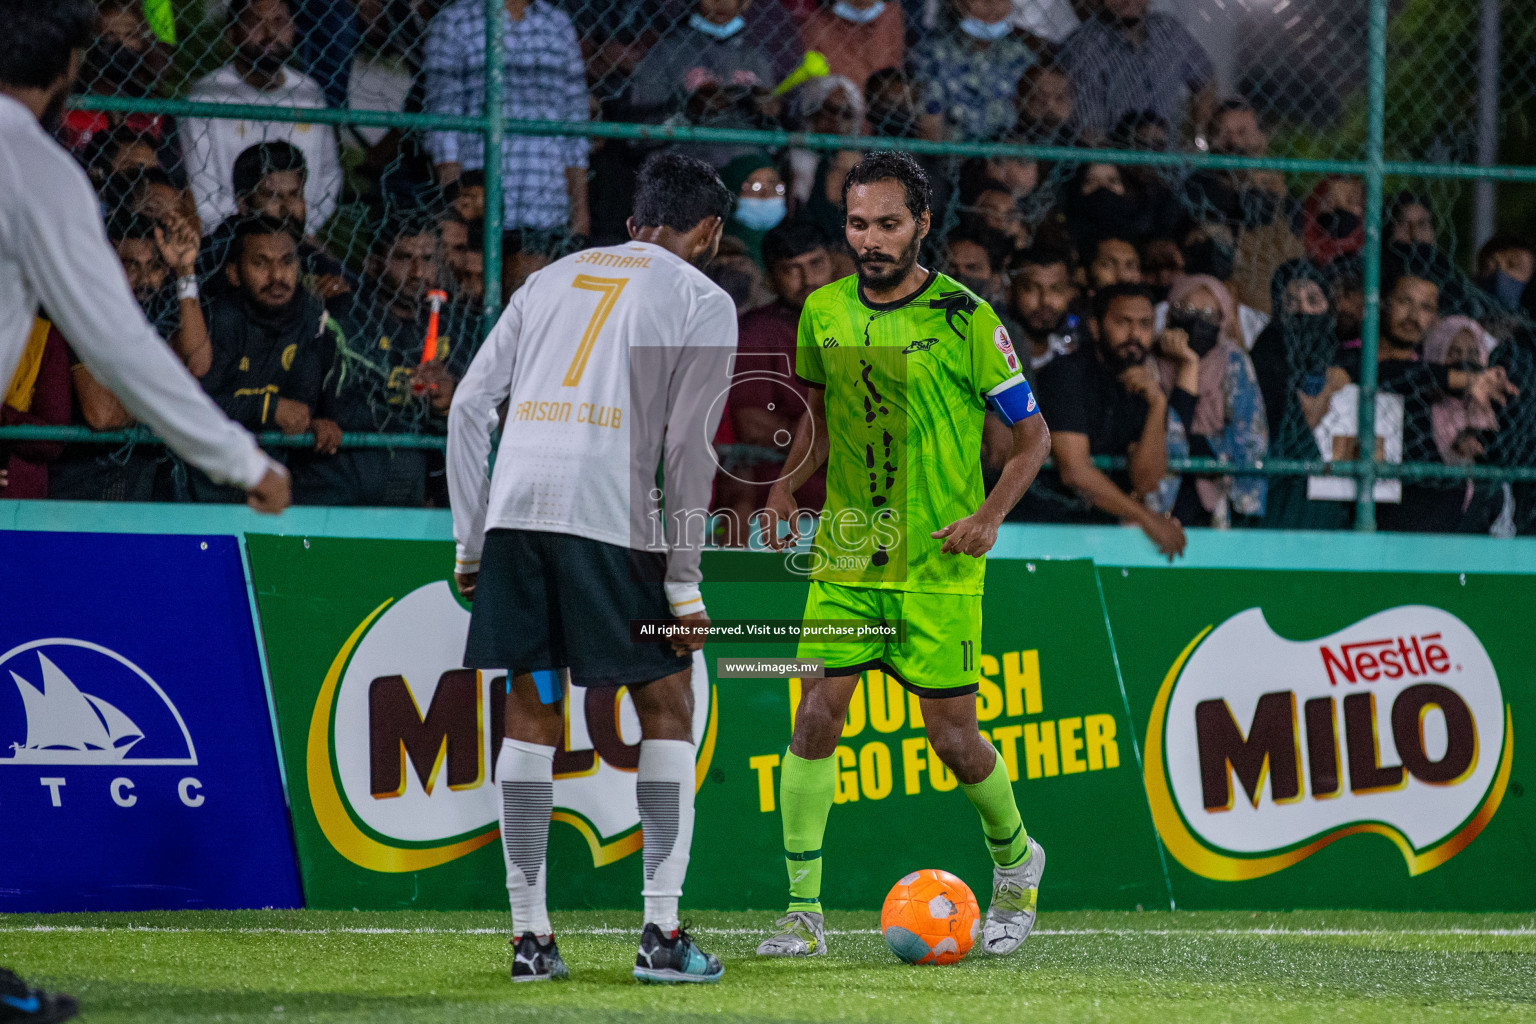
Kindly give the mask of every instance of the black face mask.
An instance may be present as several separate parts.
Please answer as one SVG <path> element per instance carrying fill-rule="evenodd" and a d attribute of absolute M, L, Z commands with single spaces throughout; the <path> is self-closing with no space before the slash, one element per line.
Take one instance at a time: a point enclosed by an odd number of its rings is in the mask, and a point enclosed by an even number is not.
<path fill-rule="evenodd" d="M 917 119 L 914 113 L 905 107 L 889 108 L 872 107 L 867 116 L 868 121 L 876 134 L 887 137 L 902 138 L 915 137 Z"/>
<path fill-rule="evenodd" d="M 1222 244 L 1213 239 L 1205 239 L 1185 247 L 1186 274 L 1205 274 L 1224 282 L 1229 280 L 1233 277 L 1235 266 L 1235 252 L 1233 248 Z"/>
<path fill-rule="evenodd" d="M 1281 314 L 1279 321 L 1289 365 L 1293 373 L 1308 374 L 1320 374 L 1325 371 L 1337 346 L 1333 316 L 1328 313 L 1315 314 Z"/>
<path fill-rule="evenodd" d="M 1123 237 L 1127 227 L 1137 219 L 1138 209 L 1137 204 L 1127 196 L 1120 195 L 1104 187 L 1079 198 L 1079 220 L 1095 237 Z"/>
<path fill-rule="evenodd" d="M 108 93 L 144 96 L 149 92 L 151 76 L 145 62 L 145 56 L 115 41 L 99 40 L 88 49 L 83 59 L 79 80 L 86 88 L 94 88 Z"/>
<path fill-rule="evenodd" d="M 1349 237 L 1362 226 L 1360 217 L 1352 212 L 1341 210 L 1331 210 L 1321 214 L 1316 218 L 1318 226 L 1331 237 L 1337 239 L 1344 239 Z"/>
<path fill-rule="evenodd" d="M 1191 349 L 1202 358 L 1214 348 L 1219 340 L 1220 329 L 1218 325 L 1192 312 L 1170 310 L 1167 319 L 1167 327 L 1183 330 L 1187 334 Z"/>

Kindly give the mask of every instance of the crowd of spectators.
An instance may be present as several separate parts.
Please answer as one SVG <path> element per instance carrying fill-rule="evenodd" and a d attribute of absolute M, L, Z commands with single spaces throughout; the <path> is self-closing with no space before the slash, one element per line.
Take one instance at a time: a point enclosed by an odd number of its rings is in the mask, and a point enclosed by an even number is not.
<path fill-rule="evenodd" d="M 516 121 L 604 120 L 729 128 L 785 128 L 860 138 L 842 151 L 692 142 L 738 197 L 712 275 L 739 303 L 743 362 L 777 369 L 738 384 L 721 427 L 717 507 L 747 513 L 777 474 L 805 394 L 791 374 L 797 314 L 810 291 L 853 270 L 842 239 L 841 181 L 861 153 L 891 139 L 986 141 L 1084 148 L 1079 160 L 923 156 L 938 212 L 923 257 L 993 304 L 1018 343 L 1054 434 L 1053 463 L 1012 514 L 1024 521 L 1136 523 L 1166 553 L 1182 549 L 1184 526 L 1344 527 L 1353 505 L 1311 492 L 1307 477 L 1242 474 L 1263 459 L 1352 459 L 1356 440 L 1338 424 L 1359 389 L 1365 197 L 1360 180 L 1331 174 L 1302 187 L 1278 173 L 1095 162 L 1089 148 L 1268 156 L 1268 125 L 1249 102 L 1220 95 L 1211 58 L 1176 16 L 1149 10 L 1148 0 L 504 0 L 501 34 L 503 112 Z M 443 434 L 451 397 L 484 331 L 485 145 L 479 131 L 413 131 L 292 121 L 303 108 L 384 109 L 468 118 L 482 116 L 487 62 L 484 0 L 223 0 L 217 67 L 190 77 L 184 94 L 193 101 L 273 108 L 276 120 L 70 110 L 59 136 L 97 182 L 108 233 L 145 313 L 221 407 L 253 430 L 313 436 L 305 448 L 282 448 L 300 504 L 445 504 L 440 453 L 408 437 Z M 1453 465 L 1529 463 L 1536 452 L 1536 412 L 1521 388 L 1536 385 L 1536 338 L 1527 331 L 1536 250 L 1519 236 L 1497 235 L 1463 274 L 1438 246 L 1443 228 L 1425 196 L 1402 191 L 1385 211 L 1379 367 L 1388 458 Z M 508 134 L 500 159 L 503 301 L 538 269 L 570 251 L 623 240 L 638 166 L 660 142 Z M 13 444 L 6 497 L 219 501 L 238 499 L 153 445 Z M 43 321 L 6 399 L 2 422 L 125 428 L 130 417 L 73 357 L 67 340 Z M 1410 480 L 1379 506 L 1384 529 L 1507 532 L 1536 526 L 1536 492 L 1466 478 Z M 169 95 L 176 54 L 149 29 L 138 0 L 101 0 L 102 35 L 86 56 L 81 88 L 102 96 Z M 831 70 L 782 94 L 775 88 L 813 50 Z M 1002 465 L 1009 434 L 992 420 L 982 442 L 984 474 Z M 1169 458 L 1224 459 L 1231 475 L 1169 474 Z M 343 432 L 407 437 L 384 447 L 341 446 Z M 816 479 L 799 494 L 807 509 L 821 504 Z M 723 543 L 745 543 L 744 531 L 727 527 Z"/>

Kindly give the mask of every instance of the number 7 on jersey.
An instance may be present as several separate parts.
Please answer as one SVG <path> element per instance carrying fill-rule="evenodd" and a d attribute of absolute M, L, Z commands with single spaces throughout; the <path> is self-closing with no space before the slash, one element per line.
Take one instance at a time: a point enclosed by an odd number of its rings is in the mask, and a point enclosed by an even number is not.
<path fill-rule="evenodd" d="M 564 386 L 575 386 L 579 384 L 598 336 L 628 282 L 629 278 L 606 278 L 582 274 L 575 277 L 570 286 L 576 289 L 598 292 L 601 296 L 584 333 L 563 382 Z"/>

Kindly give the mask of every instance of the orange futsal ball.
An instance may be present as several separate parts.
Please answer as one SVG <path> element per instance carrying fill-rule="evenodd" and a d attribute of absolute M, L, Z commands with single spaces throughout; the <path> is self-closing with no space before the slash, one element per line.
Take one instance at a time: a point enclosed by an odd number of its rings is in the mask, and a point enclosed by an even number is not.
<path fill-rule="evenodd" d="M 980 926 L 980 911 L 974 894 L 964 882 L 949 872 L 937 869 L 923 869 L 904 876 L 891 889 L 882 907 L 881 932 L 891 951 L 904 962 L 910 964 L 951 964 L 959 962 L 972 948 Z"/>

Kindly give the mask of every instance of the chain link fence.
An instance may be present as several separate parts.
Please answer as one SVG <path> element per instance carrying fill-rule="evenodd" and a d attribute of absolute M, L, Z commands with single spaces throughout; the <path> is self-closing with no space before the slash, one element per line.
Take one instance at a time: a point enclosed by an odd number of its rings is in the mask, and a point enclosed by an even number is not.
<path fill-rule="evenodd" d="M 925 256 L 1008 309 L 1011 265 L 1025 244 L 1069 249 L 1087 288 L 1122 244 L 1149 284 L 1166 291 L 1181 274 L 1206 274 L 1219 288 L 1176 291 L 1175 315 L 1206 312 L 1240 348 L 1264 401 L 1251 444 L 1204 453 L 1173 445 L 1174 469 L 1239 474 L 1225 492 L 1239 514 L 1237 494 L 1268 490 L 1268 522 L 1295 527 L 1394 526 L 1503 532 L 1536 530 L 1536 342 L 1529 228 L 1535 209 L 1536 22 L 1517 0 L 1152 0 L 1003 0 L 163 0 L 101 0 L 103 22 L 60 136 L 97 182 L 107 220 L 146 216 L 174 235 L 198 234 L 205 282 L 223 272 L 216 248 L 238 216 L 261 211 L 303 224 L 303 279 L 345 328 L 339 359 L 371 418 L 343 425 L 352 434 L 433 433 L 401 387 L 399 364 L 370 351 L 384 326 L 359 313 L 429 289 L 445 294 L 442 324 L 462 367 L 508 296 L 533 270 L 577 247 L 623 239 L 637 167 L 655 149 L 680 146 L 714 163 L 743 195 L 783 196 L 790 213 L 841 239 L 840 180 L 859 153 L 878 147 L 915 151 L 935 184 L 935 222 Z M 736 223 L 718 276 L 746 308 L 771 297 L 755 254 L 761 229 Z M 431 236 L 435 246 L 409 280 L 388 266 L 405 240 Z M 1377 456 L 1358 449 L 1381 426 Z"/>

